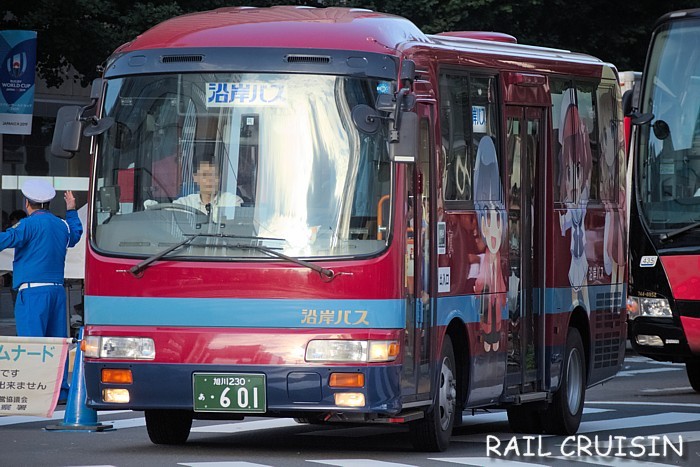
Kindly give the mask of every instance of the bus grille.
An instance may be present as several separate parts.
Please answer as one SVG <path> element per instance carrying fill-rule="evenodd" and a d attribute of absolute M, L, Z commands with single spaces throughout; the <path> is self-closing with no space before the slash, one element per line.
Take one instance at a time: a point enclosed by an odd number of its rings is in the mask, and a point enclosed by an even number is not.
<path fill-rule="evenodd" d="M 604 292 L 596 295 L 596 307 L 598 311 L 594 315 L 595 317 L 592 325 L 594 336 L 594 349 L 593 358 L 594 368 L 602 368 L 616 366 L 619 364 L 621 340 L 623 333 L 622 327 L 624 323 L 620 316 L 620 311 L 622 304 L 622 292 Z"/>
<path fill-rule="evenodd" d="M 286 55 L 285 59 L 287 63 L 300 63 L 323 64 L 328 64 L 332 61 L 330 56 L 308 55 L 288 54 L 290 55 Z"/>
<path fill-rule="evenodd" d="M 166 55 L 161 58 L 161 62 L 164 63 L 200 62 L 202 62 L 204 57 L 203 55 Z"/>

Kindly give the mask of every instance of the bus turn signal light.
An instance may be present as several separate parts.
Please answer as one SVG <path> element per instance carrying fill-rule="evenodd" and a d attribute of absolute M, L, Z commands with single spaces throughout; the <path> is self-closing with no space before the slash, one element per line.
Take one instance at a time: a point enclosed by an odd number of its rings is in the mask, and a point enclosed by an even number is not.
<path fill-rule="evenodd" d="M 358 388 L 364 386 L 364 374 L 360 373 L 333 373 L 330 375 L 329 386 L 332 387 L 354 387 Z"/>
<path fill-rule="evenodd" d="M 101 383 L 120 384 L 133 384 L 133 376 L 131 370 L 127 369 L 101 369 Z"/>

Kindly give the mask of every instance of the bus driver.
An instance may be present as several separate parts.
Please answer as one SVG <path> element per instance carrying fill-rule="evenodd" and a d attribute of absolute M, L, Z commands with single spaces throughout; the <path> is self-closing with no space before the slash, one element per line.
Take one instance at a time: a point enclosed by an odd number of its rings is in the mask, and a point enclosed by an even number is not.
<path fill-rule="evenodd" d="M 228 192 L 219 192 L 220 188 L 220 176 L 218 168 L 212 158 L 206 157 L 202 157 L 196 164 L 193 179 L 200 191 L 173 200 L 173 204 L 179 204 L 194 208 L 205 214 L 210 215 L 214 222 L 218 221 L 221 216 L 220 210 L 229 207 L 241 206 L 243 202 L 242 198 L 235 194 Z M 158 203 L 153 200 L 146 200 L 143 206 L 147 208 Z"/>

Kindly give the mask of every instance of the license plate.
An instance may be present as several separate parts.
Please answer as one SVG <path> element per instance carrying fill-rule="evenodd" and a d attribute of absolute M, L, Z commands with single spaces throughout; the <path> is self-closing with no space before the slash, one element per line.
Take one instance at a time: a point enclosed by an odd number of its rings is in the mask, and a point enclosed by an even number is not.
<path fill-rule="evenodd" d="M 261 413 L 266 412 L 266 392 L 265 375 L 259 374 L 248 374 L 230 373 L 224 374 L 202 373 L 194 373 L 193 381 L 194 412 L 228 412 Z"/>

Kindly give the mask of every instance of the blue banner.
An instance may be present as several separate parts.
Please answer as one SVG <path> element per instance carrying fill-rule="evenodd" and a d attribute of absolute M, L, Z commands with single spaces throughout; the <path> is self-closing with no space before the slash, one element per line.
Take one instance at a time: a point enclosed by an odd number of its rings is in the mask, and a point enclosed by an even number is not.
<path fill-rule="evenodd" d="M 0 32 L 0 134 L 31 134 L 35 84 L 37 32 L 31 31 L 25 31 L 9 30 Z"/>

